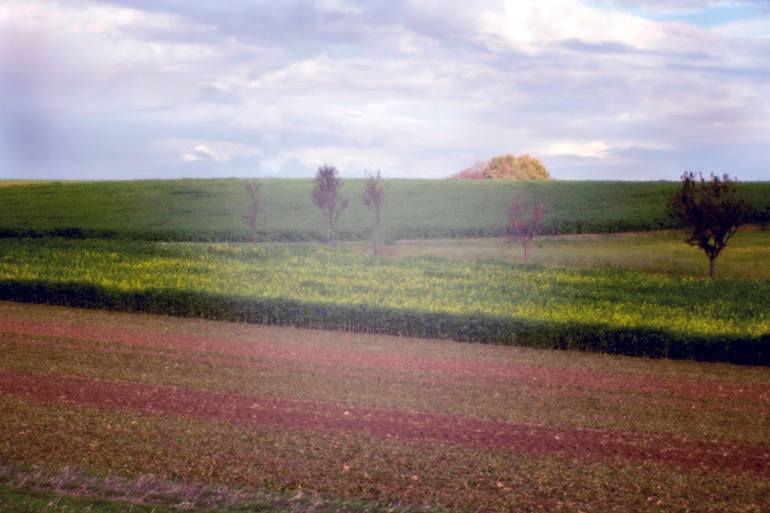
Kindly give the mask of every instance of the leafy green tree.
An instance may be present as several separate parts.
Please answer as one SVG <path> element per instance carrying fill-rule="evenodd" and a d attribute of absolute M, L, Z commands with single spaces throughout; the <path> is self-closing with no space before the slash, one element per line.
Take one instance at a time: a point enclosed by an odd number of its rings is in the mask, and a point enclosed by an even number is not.
<path fill-rule="evenodd" d="M 335 228 L 338 219 L 340 215 L 348 205 L 348 200 L 341 196 L 342 179 L 338 177 L 337 169 L 333 166 L 325 164 L 318 169 L 315 179 L 314 187 L 312 193 L 313 203 L 321 209 L 328 224 L 327 240 L 330 245 L 334 245 L 336 241 Z"/>
<path fill-rule="evenodd" d="M 716 272 L 716 259 L 740 226 L 749 220 L 753 212 L 753 208 L 738 196 L 736 185 L 737 181 L 725 174 L 721 177 L 712 174 L 708 180 L 704 179 L 703 175 L 692 172 L 684 172 L 678 189 L 670 196 L 667 206 L 667 214 L 677 222 L 687 227 L 688 233 L 685 242 L 701 248 L 705 253 L 709 261 L 709 276 L 713 278 Z"/>

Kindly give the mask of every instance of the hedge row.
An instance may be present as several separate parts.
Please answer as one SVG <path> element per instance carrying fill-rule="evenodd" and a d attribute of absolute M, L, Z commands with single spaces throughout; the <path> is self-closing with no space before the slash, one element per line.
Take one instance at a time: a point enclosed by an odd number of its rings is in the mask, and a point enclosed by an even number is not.
<path fill-rule="evenodd" d="M 174 231 L 162 230 L 152 231 L 116 230 L 104 230 L 87 228 L 69 227 L 57 228 L 46 230 L 25 230 L 0 227 L 0 239 L 25 239 L 58 238 L 79 240 L 92 239 L 120 240 L 158 242 L 253 242 L 252 234 L 244 231 L 233 232 L 221 231 L 186 231 L 182 230 Z M 264 232 L 259 234 L 259 241 L 280 242 L 297 242 L 326 241 L 326 235 L 319 232 L 297 230 L 289 232 Z M 358 234 L 343 232 L 337 236 L 342 240 L 357 240 L 363 237 Z"/>
<path fill-rule="evenodd" d="M 614 328 L 593 324 L 541 322 L 521 318 L 411 311 L 367 305 L 351 306 L 320 304 L 281 299 L 255 299 L 198 292 L 159 289 L 127 292 L 87 284 L 9 280 L 0 282 L 0 299 L 24 302 L 171 315 L 311 328 L 328 329 L 520 346 L 550 349 L 565 349 L 627 355 L 770 366 L 770 334 L 759 337 L 700 337 L 647 328 Z"/>
<path fill-rule="evenodd" d="M 57 228 L 46 230 L 24 230 L 0 227 L 0 238 L 45 238 L 50 237 L 72 239 L 107 239 L 145 241 L 189 242 L 250 242 L 254 239 L 250 233 L 243 231 L 151 231 L 105 230 L 73 227 Z M 545 224 L 540 231 L 542 235 L 578 234 L 585 233 L 615 233 L 635 231 L 648 231 L 678 228 L 674 224 L 662 221 L 652 222 L 636 222 L 621 221 L 602 223 L 588 223 L 574 221 Z M 385 230 L 385 237 L 390 241 L 401 239 L 443 239 L 477 237 L 503 237 L 507 235 L 504 227 L 442 229 L 434 227 L 412 226 L 393 231 Z M 298 230 L 288 231 L 268 231 L 258 232 L 258 240 L 266 242 L 299 242 L 326 241 L 326 231 Z M 369 232 L 339 231 L 336 236 L 338 240 L 366 240 L 369 236 Z"/>
<path fill-rule="evenodd" d="M 107 239 L 145 241 L 189 242 L 252 242 L 252 234 L 244 230 L 229 231 L 219 230 L 108 230 L 74 227 L 66 227 L 43 230 L 28 230 L 0 227 L 0 239 L 9 238 L 45 238 L 50 237 L 72 239 Z M 540 231 L 542 235 L 637 232 L 682 228 L 669 220 L 656 219 L 645 221 L 618 220 L 602 222 L 566 221 L 554 221 L 543 224 Z M 477 237 L 502 237 L 507 236 L 505 226 L 496 226 L 467 228 L 443 228 L 428 226 L 411 225 L 393 230 L 385 227 L 384 235 L 388 241 L 403 239 L 443 239 Z M 290 230 L 262 231 L 258 233 L 258 240 L 266 242 L 299 242 L 326 241 L 326 230 L 319 231 L 294 229 Z M 359 231 L 337 231 L 337 240 L 367 240 L 370 234 L 368 229 Z M 770 214 L 757 216 L 751 221 L 760 224 L 762 229 L 767 229 L 770 218 Z"/>

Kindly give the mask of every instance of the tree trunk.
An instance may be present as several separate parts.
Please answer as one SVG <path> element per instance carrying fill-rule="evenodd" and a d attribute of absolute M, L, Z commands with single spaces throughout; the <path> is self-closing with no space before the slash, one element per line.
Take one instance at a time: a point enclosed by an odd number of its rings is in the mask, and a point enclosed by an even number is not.
<path fill-rule="evenodd" d="M 380 244 L 380 225 L 381 221 L 379 209 L 378 207 L 375 211 L 374 216 L 373 234 L 374 256 L 378 256 L 378 247 Z"/>
<path fill-rule="evenodd" d="M 527 263 L 528 261 L 528 244 L 524 243 L 523 244 L 523 250 L 524 262 Z"/>
<path fill-rule="evenodd" d="M 709 274 L 710 278 L 714 278 L 715 276 L 715 267 L 716 257 L 710 257 L 709 260 Z"/>
<path fill-rule="evenodd" d="M 377 256 L 378 252 L 378 237 L 377 230 L 376 227 L 373 231 L 372 235 L 373 251 L 373 256 Z"/>

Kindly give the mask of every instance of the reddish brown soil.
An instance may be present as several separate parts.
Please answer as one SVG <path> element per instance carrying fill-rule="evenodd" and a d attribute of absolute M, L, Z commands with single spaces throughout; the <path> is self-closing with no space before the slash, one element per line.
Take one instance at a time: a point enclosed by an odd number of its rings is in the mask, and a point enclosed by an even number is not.
<path fill-rule="evenodd" d="M 237 355 L 196 352 L 165 352 L 127 344 L 120 348 L 112 346 L 93 346 L 78 340 L 40 336 L 34 336 L 23 340 L 38 347 L 47 347 L 53 349 L 65 349 L 76 354 L 100 354 L 141 356 L 166 362 L 183 364 L 193 362 L 208 365 L 220 365 L 224 363 L 228 367 L 242 368 L 250 371 L 281 372 L 287 375 L 298 371 L 298 367 L 305 373 L 311 360 L 302 361 L 250 359 Z M 382 369 L 335 366 L 326 364 L 310 371 L 315 374 L 336 380 L 342 377 L 350 376 L 357 377 L 364 373 L 370 378 L 379 376 L 391 383 L 449 386 L 468 385 L 490 385 L 480 380 L 476 381 L 464 375 L 461 380 L 451 374 L 409 373 L 389 373 Z M 596 398 L 595 391 L 589 387 L 555 387 L 549 390 L 538 384 L 529 384 L 525 385 L 518 383 L 517 387 L 520 391 L 527 390 L 531 393 L 539 395 L 556 394 L 560 397 L 589 398 Z M 715 411 L 734 411 L 740 414 L 750 411 L 756 415 L 767 416 L 770 406 L 739 401 L 721 401 L 717 404 L 712 401 L 708 406 Z M 678 396 L 669 397 L 649 394 L 642 399 L 647 406 L 653 405 L 662 409 L 676 409 L 682 407 L 683 398 Z M 610 393 L 601 395 L 601 403 L 621 406 L 629 402 L 629 398 L 624 394 L 614 394 Z M 486 418 L 506 421 L 506 419 L 487 416 Z M 0 351 L 4 342 L 0 340 Z M 499 382 L 492 385 L 499 386 Z"/>
<path fill-rule="evenodd" d="M 652 375 L 559 368 L 463 359 L 417 357 L 412 355 L 336 348 L 317 348 L 297 345 L 279 344 L 264 340 L 247 341 L 235 338 L 197 336 L 178 333 L 163 333 L 146 330 L 11 320 L 0 318 L 0 332 L 58 337 L 80 340 L 118 343 L 157 349 L 183 349 L 189 351 L 305 362 L 334 367 L 347 366 L 395 372 L 411 372 L 426 376 L 446 375 L 493 382 L 511 382 L 532 385 L 564 386 L 611 391 L 628 391 L 678 396 L 747 401 L 755 404 L 770 405 L 770 386 L 757 384 L 741 384 L 724 381 L 704 379 L 670 378 Z"/>
<path fill-rule="evenodd" d="M 37 401 L 66 403 L 97 408 L 122 409 L 161 415 L 178 415 L 288 428 L 361 433 L 374 437 L 391 437 L 497 449 L 505 449 L 523 453 L 555 453 L 570 457 L 607 460 L 624 459 L 658 462 L 707 470 L 745 471 L 770 476 L 770 447 L 763 446 L 689 439 L 653 434 L 637 434 L 596 430 L 557 428 L 451 416 L 359 407 L 349 408 L 344 405 L 211 392 L 181 388 L 115 382 L 78 377 L 59 377 L 4 370 L 0 370 L 0 393 Z"/>

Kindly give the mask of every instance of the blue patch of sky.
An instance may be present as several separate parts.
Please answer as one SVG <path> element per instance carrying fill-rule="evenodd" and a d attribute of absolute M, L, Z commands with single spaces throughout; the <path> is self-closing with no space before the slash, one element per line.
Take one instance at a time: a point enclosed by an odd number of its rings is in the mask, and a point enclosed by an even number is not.
<path fill-rule="evenodd" d="M 700 7 L 676 7 L 674 3 L 670 6 L 659 4 L 652 6 L 643 6 L 621 9 L 632 14 L 654 21 L 673 21 L 686 23 L 704 28 L 708 28 L 740 21 L 747 21 L 761 18 L 770 19 L 770 1 L 764 0 L 748 0 L 750 1 L 714 3 Z M 588 1 L 587 4 L 595 7 L 608 8 L 607 1 Z"/>
<path fill-rule="evenodd" d="M 748 3 L 735 4 L 713 5 L 706 8 L 672 15 L 668 18 L 673 21 L 680 21 L 707 28 L 721 25 L 732 22 L 752 20 L 761 17 L 768 17 L 767 5 L 763 6 L 764 2 L 746 2 Z"/>

